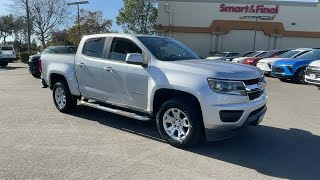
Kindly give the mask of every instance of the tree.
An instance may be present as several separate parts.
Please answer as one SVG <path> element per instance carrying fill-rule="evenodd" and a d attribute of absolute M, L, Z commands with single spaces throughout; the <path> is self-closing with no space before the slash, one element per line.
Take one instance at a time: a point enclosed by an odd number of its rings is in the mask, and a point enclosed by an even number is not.
<path fill-rule="evenodd" d="M 52 33 L 51 40 L 47 43 L 50 45 L 73 45 L 73 43 L 68 40 L 68 30 L 64 29 L 65 30 L 57 30 L 53 32 Z"/>
<path fill-rule="evenodd" d="M 112 20 L 110 19 L 104 19 L 101 11 L 89 11 L 81 9 L 80 14 L 80 24 L 81 34 L 84 35 L 106 33 L 110 32 L 110 31 L 112 24 Z M 74 24 L 68 31 L 68 40 L 74 44 L 78 44 L 79 43 L 78 30 L 78 24 L 77 19 L 75 19 Z"/>
<path fill-rule="evenodd" d="M 50 38 L 51 34 L 54 29 L 58 28 L 65 19 L 68 13 L 68 7 L 66 3 L 66 0 L 29 0 L 29 6 L 30 18 L 32 23 L 34 27 L 34 30 L 43 47 L 46 47 L 46 43 Z M 15 6 L 13 8 L 17 9 L 17 7 L 24 11 L 26 10 L 26 7 L 25 0 L 12 0 Z"/>
<path fill-rule="evenodd" d="M 0 38 L 4 38 L 3 39 L 5 43 L 7 37 L 11 36 L 17 33 L 23 29 L 22 20 L 19 16 L 19 18 L 16 18 L 11 14 L 6 16 L 1 16 L 0 19 Z"/>
<path fill-rule="evenodd" d="M 128 30 L 138 34 L 154 34 L 155 30 L 156 21 L 157 15 L 156 1 L 154 0 L 123 0 L 124 4 L 124 7 L 119 10 L 119 14 L 116 19 L 117 19 L 116 23 L 124 28 L 124 30 Z"/>

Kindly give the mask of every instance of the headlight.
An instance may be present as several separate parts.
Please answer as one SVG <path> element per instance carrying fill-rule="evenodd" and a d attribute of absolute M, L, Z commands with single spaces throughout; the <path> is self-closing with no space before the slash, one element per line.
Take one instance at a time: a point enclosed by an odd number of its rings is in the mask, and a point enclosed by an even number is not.
<path fill-rule="evenodd" d="M 293 71 L 293 65 L 287 65 L 287 67 L 292 74 Z"/>
<path fill-rule="evenodd" d="M 210 86 L 213 91 L 220 93 L 231 94 L 236 95 L 247 96 L 247 94 L 244 83 L 241 81 L 234 81 L 222 80 L 212 79 L 208 79 L 209 86 Z"/>

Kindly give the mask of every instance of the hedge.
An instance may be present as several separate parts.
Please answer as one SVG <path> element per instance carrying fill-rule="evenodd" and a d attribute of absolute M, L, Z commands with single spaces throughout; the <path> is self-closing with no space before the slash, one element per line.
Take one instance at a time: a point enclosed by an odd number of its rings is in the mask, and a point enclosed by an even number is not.
<path fill-rule="evenodd" d="M 27 52 L 24 52 L 20 53 L 20 58 L 23 63 L 28 63 L 29 58 L 29 54 Z"/>

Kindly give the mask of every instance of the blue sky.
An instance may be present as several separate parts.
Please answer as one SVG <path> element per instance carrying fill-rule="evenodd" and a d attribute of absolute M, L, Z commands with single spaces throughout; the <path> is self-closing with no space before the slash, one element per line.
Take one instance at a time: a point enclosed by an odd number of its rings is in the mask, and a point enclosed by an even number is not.
<path fill-rule="evenodd" d="M 118 11 L 123 5 L 123 0 L 89 0 L 90 3 L 89 4 L 81 5 L 81 8 L 92 11 L 97 11 L 99 10 L 103 12 L 103 16 L 106 18 L 109 18 L 113 20 L 113 25 L 112 30 L 122 31 L 122 28 L 116 25 L 116 16 L 118 15 Z M 7 14 L 8 14 L 8 10 L 9 11 L 6 5 L 8 4 L 10 0 L 0 0 L 0 15 Z M 75 9 L 73 10 L 77 10 L 76 9 L 75 5 L 74 7 L 70 7 Z M 76 11 L 73 12 L 76 13 Z M 77 15 L 75 14 L 74 14 L 75 16 Z"/>

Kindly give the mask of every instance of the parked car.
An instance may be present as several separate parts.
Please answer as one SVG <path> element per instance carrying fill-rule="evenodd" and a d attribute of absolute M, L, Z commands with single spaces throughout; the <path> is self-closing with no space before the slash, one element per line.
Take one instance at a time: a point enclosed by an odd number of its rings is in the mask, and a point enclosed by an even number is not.
<path fill-rule="evenodd" d="M 47 48 L 41 53 L 44 54 L 75 54 L 77 50 L 77 46 L 51 46 Z"/>
<path fill-rule="evenodd" d="M 259 55 L 258 57 L 251 57 L 244 59 L 242 63 L 245 64 L 250 65 L 257 66 L 258 61 L 262 60 L 260 59 L 269 58 L 276 58 L 285 53 L 289 51 L 287 50 L 274 50 L 272 51 L 271 51 L 263 55 Z"/>
<path fill-rule="evenodd" d="M 37 54 L 30 56 L 28 62 L 29 67 L 29 71 L 33 77 L 38 78 L 42 77 L 41 76 L 41 73 L 39 69 L 39 60 L 41 56 L 40 54 Z"/>
<path fill-rule="evenodd" d="M 249 57 L 257 57 L 261 56 L 261 57 L 265 55 L 268 51 L 256 51 L 256 52 L 249 54 L 244 57 L 235 58 L 231 61 L 237 63 L 241 63 L 246 59 Z"/>
<path fill-rule="evenodd" d="M 75 54 L 77 50 L 77 47 L 75 46 L 51 46 L 47 48 L 41 53 L 46 54 Z M 31 56 L 30 55 L 28 63 L 29 67 L 29 71 L 35 78 L 39 78 L 41 77 L 41 73 L 39 67 L 39 61 L 41 57 L 40 53 L 35 55 Z"/>
<path fill-rule="evenodd" d="M 253 51 L 248 51 L 246 52 L 245 52 L 241 54 L 239 54 L 239 55 L 234 57 L 230 57 L 226 58 L 226 62 L 227 61 L 231 62 L 234 58 L 245 57 L 251 56 L 249 55 L 256 53 Z"/>
<path fill-rule="evenodd" d="M 216 55 L 209 57 L 206 59 L 213 60 L 217 60 L 226 61 L 227 58 L 231 58 L 236 57 L 240 54 L 239 53 L 231 52 L 220 52 L 222 53 L 217 53 Z"/>
<path fill-rule="evenodd" d="M 0 65 L 1 67 L 5 67 L 10 63 L 11 63 L 16 60 L 17 56 L 16 58 L 16 53 L 13 47 L 13 45 L 3 44 L 1 44 L 0 47 Z"/>
<path fill-rule="evenodd" d="M 272 69 L 271 68 L 273 63 L 279 60 L 286 60 L 291 58 L 295 58 L 312 50 L 314 50 L 315 49 L 307 48 L 300 48 L 302 49 L 297 49 L 291 50 L 283 54 L 282 54 L 277 58 L 265 58 L 258 61 L 257 66 L 259 68 L 264 72 L 264 74 L 268 76 L 272 74 L 271 73 Z"/>
<path fill-rule="evenodd" d="M 262 71 L 254 67 L 224 62 L 211 61 L 200 59 L 198 55 L 182 44 L 173 39 L 166 37 L 143 35 L 117 34 L 103 34 L 99 35 L 84 36 L 81 41 L 76 55 L 50 54 L 41 54 L 42 77 L 46 83 L 53 91 L 53 101 L 58 110 L 64 113 L 69 112 L 76 108 L 77 102 L 80 98 L 80 104 L 143 121 L 155 120 L 160 134 L 166 142 L 174 146 L 183 147 L 196 144 L 204 139 L 211 140 L 218 140 L 231 135 L 240 128 L 252 125 L 258 125 L 262 120 L 267 109 L 266 105 L 267 97 L 265 87 L 266 83 Z"/>
<path fill-rule="evenodd" d="M 305 80 L 307 83 L 315 85 L 319 87 L 320 90 L 320 60 L 319 60 L 312 62 L 306 69 Z"/>
<path fill-rule="evenodd" d="M 297 57 L 293 59 L 284 60 L 280 60 L 275 62 L 272 67 L 272 75 L 280 79 L 281 80 L 293 80 L 298 83 L 305 83 L 305 71 L 307 66 L 314 61 L 319 60 L 320 58 L 320 50 L 313 50 L 309 52 Z"/>

